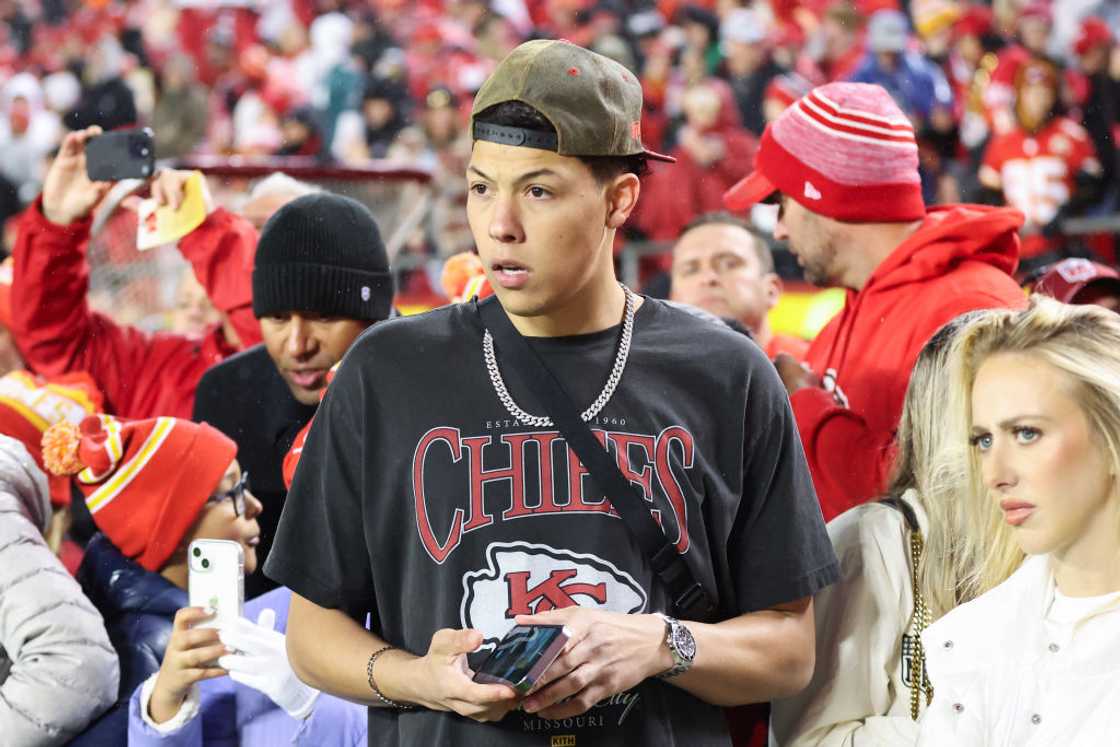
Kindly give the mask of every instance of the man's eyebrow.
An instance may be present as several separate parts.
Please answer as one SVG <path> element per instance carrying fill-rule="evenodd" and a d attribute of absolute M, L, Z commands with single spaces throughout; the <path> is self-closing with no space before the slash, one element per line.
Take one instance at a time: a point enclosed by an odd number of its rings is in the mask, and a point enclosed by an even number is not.
<path fill-rule="evenodd" d="M 545 168 L 546 169 L 539 169 L 525 174 L 519 177 L 516 181 L 516 183 L 522 183 L 543 176 L 550 176 L 555 177 L 560 175 L 553 170 Z"/>
<path fill-rule="evenodd" d="M 526 182 L 542 176 L 550 176 L 555 177 L 560 176 L 556 171 L 545 168 L 532 171 L 522 175 L 516 179 L 515 183 L 518 184 Z M 471 165 L 468 170 L 488 181 L 492 182 L 495 180 L 483 172 L 475 166 Z"/>
<path fill-rule="evenodd" d="M 493 179 L 480 170 L 472 165 L 468 167 L 468 170 L 473 172 L 484 179 L 488 181 L 493 181 Z"/>

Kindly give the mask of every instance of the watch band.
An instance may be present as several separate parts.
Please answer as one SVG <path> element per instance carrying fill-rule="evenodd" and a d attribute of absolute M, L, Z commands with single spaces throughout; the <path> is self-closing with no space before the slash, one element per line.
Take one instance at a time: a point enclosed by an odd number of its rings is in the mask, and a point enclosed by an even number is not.
<path fill-rule="evenodd" d="M 674 661 L 674 666 L 658 675 L 660 678 L 667 679 L 680 675 L 691 667 L 696 654 L 695 642 L 689 629 L 676 619 L 661 613 L 657 613 L 665 623 L 666 629 L 665 644 L 668 648 Z M 682 643 L 686 644 L 682 649 Z"/>

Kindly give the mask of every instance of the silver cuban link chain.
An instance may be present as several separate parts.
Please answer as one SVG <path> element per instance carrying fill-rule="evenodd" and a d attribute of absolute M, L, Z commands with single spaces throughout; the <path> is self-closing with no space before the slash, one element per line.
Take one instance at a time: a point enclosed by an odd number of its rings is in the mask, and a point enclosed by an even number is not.
<path fill-rule="evenodd" d="M 625 307 L 621 339 L 608 380 L 597 398 L 581 415 L 582 421 L 589 422 L 606 406 L 618 385 L 626 365 L 631 344 L 636 303 L 636 296 L 624 285 L 620 284 L 625 294 Z M 521 423 L 535 427 L 554 427 L 552 419 L 546 416 L 535 416 L 531 415 L 518 406 L 511 396 L 501 375 L 496 358 L 493 339 L 488 329 L 483 336 L 483 351 L 486 366 L 497 396 L 513 418 Z"/>

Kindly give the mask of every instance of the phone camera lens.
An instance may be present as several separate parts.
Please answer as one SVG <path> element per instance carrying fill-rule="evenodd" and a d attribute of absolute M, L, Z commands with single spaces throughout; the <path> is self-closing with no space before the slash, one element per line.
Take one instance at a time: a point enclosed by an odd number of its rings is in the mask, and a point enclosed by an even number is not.
<path fill-rule="evenodd" d="M 201 556 L 201 551 L 200 549 L 196 547 L 193 551 L 193 556 L 197 557 Z"/>
<path fill-rule="evenodd" d="M 202 567 L 205 569 L 209 568 L 210 564 L 209 560 L 207 559 L 203 559 L 201 563 Z"/>

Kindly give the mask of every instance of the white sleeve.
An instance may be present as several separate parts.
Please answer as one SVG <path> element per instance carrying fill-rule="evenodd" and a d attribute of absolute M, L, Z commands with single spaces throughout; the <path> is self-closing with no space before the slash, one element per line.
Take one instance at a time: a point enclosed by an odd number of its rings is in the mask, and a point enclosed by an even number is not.
<path fill-rule="evenodd" d="M 816 670 L 809 686 L 797 696 L 772 702 L 770 744 L 775 747 L 841 747 L 869 743 L 885 747 L 913 747 L 919 728 L 898 699 L 908 695 L 892 686 L 892 674 L 900 665 L 901 636 L 911 613 L 909 569 L 905 553 L 901 514 L 888 506 L 868 505 L 842 515 L 829 524 L 829 533 L 841 563 L 841 581 L 819 592 L 813 600 L 816 635 Z"/>
<path fill-rule="evenodd" d="M 200 708 L 200 697 L 197 685 L 192 685 L 180 708 L 172 718 L 162 723 L 156 723 L 152 718 L 149 712 L 149 706 L 159 672 L 152 675 L 143 683 L 140 696 L 139 708 L 144 723 L 162 735 L 168 735 L 180 729 L 198 715 Z"/>

